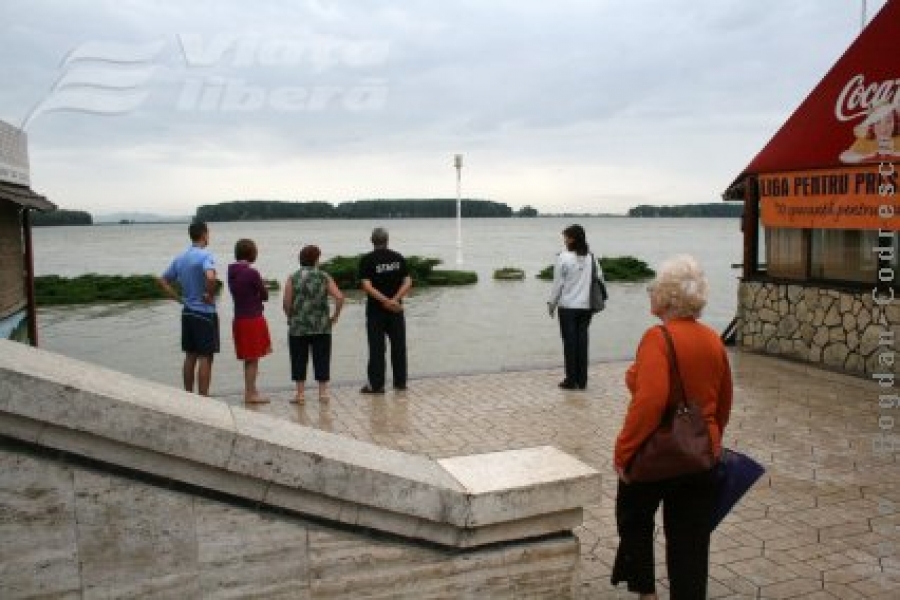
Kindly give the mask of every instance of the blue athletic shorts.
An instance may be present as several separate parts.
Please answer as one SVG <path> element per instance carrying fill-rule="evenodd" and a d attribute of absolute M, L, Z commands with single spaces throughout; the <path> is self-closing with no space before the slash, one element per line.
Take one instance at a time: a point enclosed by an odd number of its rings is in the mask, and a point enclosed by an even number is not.
<path fill-rule="evenodd" d="M 218 317 L 216 313 L 207 313 L 184 309 L 182 313 L 182 333 L 181 342 L 183 352 L 206 356 L 210 356 L 219 352 L 220 342 Z"/>

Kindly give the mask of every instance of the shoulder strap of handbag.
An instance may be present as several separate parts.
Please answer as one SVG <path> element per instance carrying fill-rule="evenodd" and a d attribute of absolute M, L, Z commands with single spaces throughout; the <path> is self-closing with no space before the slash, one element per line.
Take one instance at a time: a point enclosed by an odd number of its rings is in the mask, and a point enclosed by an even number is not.
<path fill-rule="evenodd" d="M 662 330 L 667 345 L 670 375 L 670 384 L 673 388 L 674 393 L 670 395 L 670 403 L 679 404 L 684 404 L 686 401 L 686 394 L 677 361 L 677 357 L 673 340 L 669 331 L 663 324 L 658 326 Z"/>
<path fill-rule="evenodd" d="M 590 254 L 591 258 L 592 270 L 592 276 L 593 280 L 597 280 L 597 264 L 595 256 L 591 252 Z"/>

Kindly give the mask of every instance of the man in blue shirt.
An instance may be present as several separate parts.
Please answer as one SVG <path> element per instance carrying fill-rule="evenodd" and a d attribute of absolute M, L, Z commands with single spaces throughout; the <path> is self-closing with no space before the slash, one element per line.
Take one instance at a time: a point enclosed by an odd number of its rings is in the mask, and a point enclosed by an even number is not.
<path fill-rule="evenodd" d="M 188 227 L 192 245 L 176 257 L 158 280 L 159 284 L 166 294 L 183 305 L 181 342 L 185 357 L 183 368 L 184 389 L 192 393 L 196 378 L 199 395 L 209 396 L 213 357 L 219 350 L 219 329 L 215 303 L 216 280 L 215 259 L 206 248 L 209 241 L 209 233 L 205 222 L 195 222 Z M 177 281 L 180 291 L 173 286 Z"/>

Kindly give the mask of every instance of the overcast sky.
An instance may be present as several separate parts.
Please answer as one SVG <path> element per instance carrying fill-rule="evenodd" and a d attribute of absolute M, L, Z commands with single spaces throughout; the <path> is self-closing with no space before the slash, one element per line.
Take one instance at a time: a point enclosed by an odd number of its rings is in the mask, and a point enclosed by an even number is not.
<path fill-rule="evenodd" d="M 199 205 L 240 199 L 323 200 L 334 202 L 370 198 L 456 197 L 454 154 L 463 153 L 462 196 L 537 207 L 542 212 L 622 212 L 638 204 L 678 204 L 715 201 L 860 32 L 860 0 L 442 0 L 300 0 L 241 2 L 124 0 L 0 0 L 0 74 L 0 119 L 28 129 L 32 187 L 62 207 L 102 213 L 133 211 L 188 215 Z M 869 19 L 885 3 L 868 0 Z"/>

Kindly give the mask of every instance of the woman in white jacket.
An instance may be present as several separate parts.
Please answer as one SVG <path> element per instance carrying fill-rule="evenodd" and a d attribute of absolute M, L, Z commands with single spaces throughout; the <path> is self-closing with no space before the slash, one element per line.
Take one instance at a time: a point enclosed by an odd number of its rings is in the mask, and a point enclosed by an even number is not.
<path fill-rule="evenodd" d="M 566 228 L 562 233 L 566 250 L 559 253 L 555 267 L 553 285 L 548 304 L 550 317 L 558 309 L 560 329 L 563 344 L 565 368 L 565 378 L 559 383 L 559 387 L 568 390 L 585 389 L 587 381 L 589 330 L 592 314 L 590 307 L 590 293 L 593 273 L 592 263 L 595 259 L 589 251 L 584 229 L 579 225 L 575 224 Z"/>

